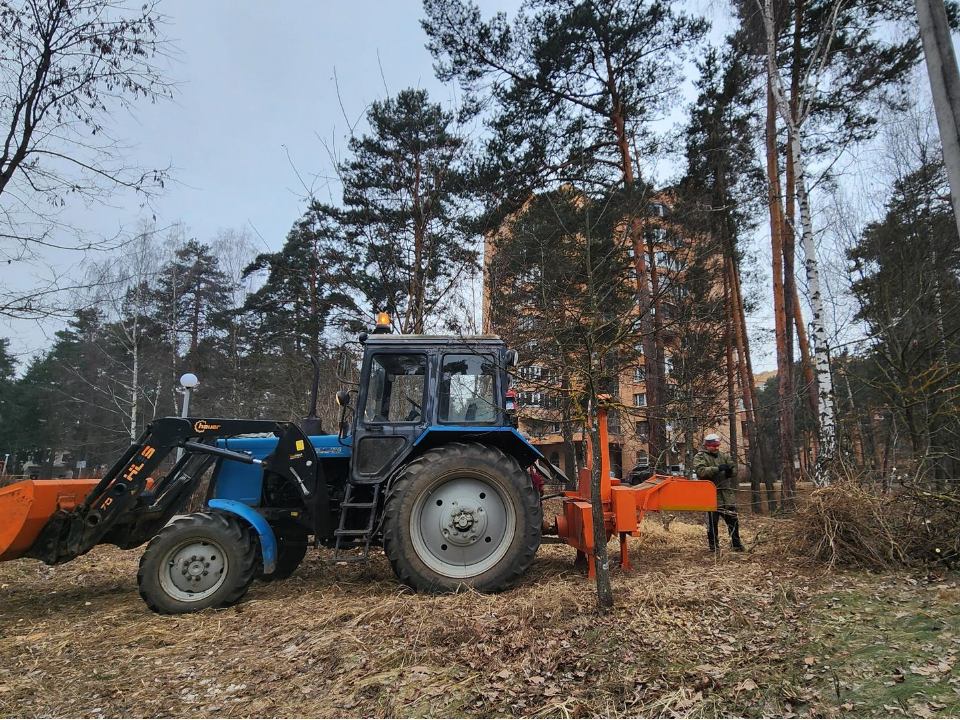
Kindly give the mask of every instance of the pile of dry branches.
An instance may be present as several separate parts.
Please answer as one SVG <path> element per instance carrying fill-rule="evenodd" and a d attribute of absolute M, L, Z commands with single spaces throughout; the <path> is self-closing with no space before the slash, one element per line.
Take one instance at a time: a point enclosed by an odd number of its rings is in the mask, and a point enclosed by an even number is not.
<path fill-rule="evenodd" d="M 880 569 L 925 563 L 943 563 L 950 567 L 960 565 L 960 493 L 957 489 L 935 492 L 905 485 L 890 492 L 849 479 L 815 490 L 797 513 L 796 545 L 802 554 L 823 564 L 872 569 Z"/>

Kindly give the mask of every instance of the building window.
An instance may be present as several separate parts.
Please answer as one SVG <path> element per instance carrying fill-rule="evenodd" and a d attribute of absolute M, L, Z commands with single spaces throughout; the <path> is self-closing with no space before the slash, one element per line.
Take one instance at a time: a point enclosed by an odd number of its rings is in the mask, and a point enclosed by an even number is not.
<path fill-rule="evenodd" d="M 642 466 L 649 466 L 649 460 L 648 453 L 644 451 L 636 451 L 636 464 Z"/>
<path fill-rule="evenodd" d="M 633 381 L 636 383 L 645 382 L 645 368 L 642 366 L 638 366 L 633 368 Z"/>
<path fill-rule="evenodd" d="M 558 452 L 554 451 L 550 456 L 549 460 L 551 464 L 555 466 L 555 467 L 559 467 L 560 463 L 560 456 Z"/>
<path fill-rule="evenodd" d="M 633 396 L 633 405 L 636 407 L 644 407 L 647 405 L 646 398 L 646 393 L 635 393 Z"/>
<path fill-rule="evenodd" d="M 666 376 L 672 374 L 674 366 L 673 357 L 669 355 L 664 355 L 664 372 Z"/>
<path fill-rule="evenodd" d="M 644 438 L 648 436 L 649 430 L 649 426 L 648 421 L 637 421 L 635 427 L 636 435 Z"/>
<path fill-rule="evenodd" d="M 614 411 L 610 411 L 607 418 L 608 432 L 612 434 L 619 434 L 622 433 L 620 417 L 618 413 Z"/>
<path fill-rule="evenodd" d="M 536 381 L 541 380 L 543 368 L 539 366 L 530 366 L 518 368 L 517 374 L 522 380 L 529 381 Z"/>
<path fill-rule="evenodd" d="M 540 392 L 532 392 L 522 391 L 517 394 L 518 404 L 522 406 L 533 407 L 541 407 L 543 403 L 543 394 Z"/>

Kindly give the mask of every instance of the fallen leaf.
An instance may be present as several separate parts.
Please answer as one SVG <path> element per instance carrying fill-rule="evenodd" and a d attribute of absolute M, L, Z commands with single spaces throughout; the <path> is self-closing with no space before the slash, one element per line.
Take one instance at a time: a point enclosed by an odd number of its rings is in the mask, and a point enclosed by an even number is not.
<path fill-rule="evenodd" d="M 738 686 L 740 690 L 747 691 L 752 691 L 758 688 L 757 684 L 751 679 L 746 679 Z"/>
<path fill-rule="evenodd" d="M 804 659 L 805 664 L 809 666 L 811 666 L 816 663 L 816 658 L 812 656 L 809 656 Z"/>

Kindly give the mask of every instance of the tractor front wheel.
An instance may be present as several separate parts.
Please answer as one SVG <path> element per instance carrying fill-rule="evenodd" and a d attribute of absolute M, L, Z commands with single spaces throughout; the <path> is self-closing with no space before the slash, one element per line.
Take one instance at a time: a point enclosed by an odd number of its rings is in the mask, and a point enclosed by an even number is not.
<path fill-rule="evenodd" d="M 298 525 L 279 525 L 272 528 L 276 537 L 278 549 L 276 566 L 273 572 L 269 574 L 261 572 L 258 578 L 264 582 L 287 579 L 295 572 L 305 557 L 309 541 L 309 537 L 306 529 Z"/>
<path fill-rule="evenodd" d="M 250 527 L 235 517 L 219 513 L 199 512 L 177 519 L 162 529 L 149 543 L 141 559 L 137 578 L 141 596 L 151 610 L 163 614 L 185 613 L 234 603 L 246 593 L 260 565 L 258 543 Z"/>
<path fill-rule="evenodd" d="M 542 509 L 537 491 L 515 460 L 496 448 L 472 443 L 451 443 L 429 451 L 409 465 L 391 486 L 384 512 L 383 543 L 385 552 L 398 578 L 418 591 L 455 591 L 470 588 L 483 592 L 501 591 L 514 585 L 533 560 L 540 543 L 542 519 Z"/>

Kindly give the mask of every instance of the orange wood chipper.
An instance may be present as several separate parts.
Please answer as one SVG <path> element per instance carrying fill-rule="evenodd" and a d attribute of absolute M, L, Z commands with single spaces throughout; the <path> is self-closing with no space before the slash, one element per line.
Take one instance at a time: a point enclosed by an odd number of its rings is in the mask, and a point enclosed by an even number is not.
<path fill-rule="evenodd" d="M 647 511 L 688 511 L 707 512 L 717 510 L 716 488 L 712 482 L 705 480 L 693 480 L 677 476 L 655 475 L 638 485 L 631 486 L 611 477 L 607 420 L 607 409 L 601 406 L 598 410 L 600 449 L 600 490 L 607 541 L 615 535 L 619 535 L 621 568 L 631 569 L 626 538 L 640 536 L 639 524 Z M 562 514 L 544 522 L 544 535 L 555 535 L 577 550 L 577 563 L 587 562 L 589 577 L 593 578 L 596 574 L 594 532 L 594 524 L 591 499 L 592 447 L 588 437 L 587 466 L 580 470 L 577 489 L 563 492 Z"/>

